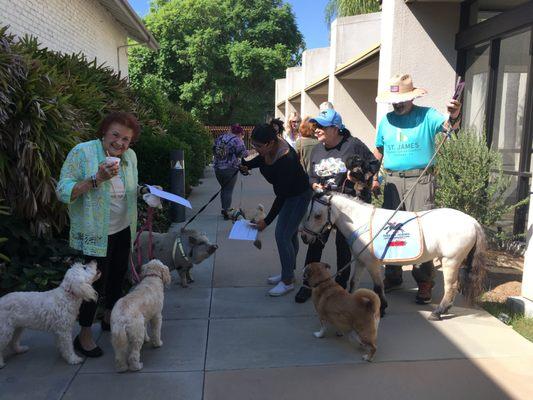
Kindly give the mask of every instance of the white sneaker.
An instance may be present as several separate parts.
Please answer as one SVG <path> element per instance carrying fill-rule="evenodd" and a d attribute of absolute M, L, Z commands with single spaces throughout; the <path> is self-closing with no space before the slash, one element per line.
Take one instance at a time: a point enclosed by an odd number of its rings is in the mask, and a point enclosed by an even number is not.
<path fill-rule="evenodd" d="M 269 285 L 277 285 L 281 280 L 281 273 L 280 275 L 276 275 L 269 277 L 268 277 L 267 281 Z"/>
<path fill-rule="evenodd" d="M 287 285 L 282 281 L 280 281 L 275 287 L 270 290 L 269 290 L 268 294 L 271 296 L 276 297 L 284 295 L 293 290 L 294 290 L 294 284 L 290 283 L 292 284 Z"/>

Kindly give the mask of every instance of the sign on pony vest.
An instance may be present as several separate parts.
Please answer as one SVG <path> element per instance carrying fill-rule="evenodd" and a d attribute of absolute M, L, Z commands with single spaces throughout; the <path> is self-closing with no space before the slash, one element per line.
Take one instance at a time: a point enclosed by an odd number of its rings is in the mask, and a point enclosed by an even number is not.
<path fill-rule="evenodd" d="M 423 251 L 423 238 L 418 215 L 413 212 L 398 212 L 388 221 L 394 211 L 393 210 L 375 209 L 371 219 L 371 227 L 370 234 L 372 238 L 383 227 L 372 243 L 372 253 L 376 258 L 385 262 L 409 262 L 415 260 L 420 257 Z"/>

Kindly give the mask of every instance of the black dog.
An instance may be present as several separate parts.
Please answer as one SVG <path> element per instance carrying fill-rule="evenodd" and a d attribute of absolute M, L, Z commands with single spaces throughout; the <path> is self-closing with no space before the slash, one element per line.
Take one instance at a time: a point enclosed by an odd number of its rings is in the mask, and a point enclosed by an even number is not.
<path fill-rule="evenodd" d="M 371 197 L 372 178 L 374 174 L 368 161 L 363 159 L 358 155 L 353 155 L 352 157 L 348 158 L 345 164 L 350 173 L 350 176 L 355 179 L 353 190 L 354 190 L 355 197 L 367 202 Z"/>

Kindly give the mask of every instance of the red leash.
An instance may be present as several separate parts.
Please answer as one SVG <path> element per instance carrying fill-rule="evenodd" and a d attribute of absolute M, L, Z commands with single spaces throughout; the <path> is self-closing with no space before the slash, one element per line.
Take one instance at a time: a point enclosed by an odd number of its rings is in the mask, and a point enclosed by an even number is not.
<path fill-rule="evenodd" d="M 142 249 L 139 243 L 141 233 L 146 230 L 149 234 L 148 243 L 148 259 L 152 260 L 153 256 L 153 248 L 152 243 L 153 233 L 153 229 L 152 225 L 153 221 L 153 208 L 148 206 L 147 217 L 146 222 L 137 233 L 136 238 L 133 244 L 137 254 L 137 266 L 140 266 L 142 262 Z M 132 255 L 130 253 L 130 265 L 134 281 L 138 283 L 140 282 L 140 278 L 136 270 L 136 267 L 133 261 Z"/>

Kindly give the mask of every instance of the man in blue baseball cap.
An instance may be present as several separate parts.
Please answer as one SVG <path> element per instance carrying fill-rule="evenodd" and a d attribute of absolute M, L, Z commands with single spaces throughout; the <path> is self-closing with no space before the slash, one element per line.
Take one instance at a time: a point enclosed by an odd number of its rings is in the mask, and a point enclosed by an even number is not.
<path fill-rule="evenodd" d="M 335 109 L 323 109 L 318 116 L 308 121 L 316 125 L 315 130 L 315 135 L 319 142 L 311 151 L 308 173 L 311 185 L 314 190 L 324 189 L 324 184 L 314 167 L 319 165 L 322 160 L 333 158 L 346 164 L 349 158 L 357 155 L 360 159 L 365 161 L 374 175 L 379 169 L 379 162 L 365 144 L 357 138 L 353 137 L 343 124 L 341 115 Z M 335 241 L 336 245 L 337 271 L 348 264 L 351 258 L 351 250 L 344 236 L 337 230 Z M 332 177 L 335 183 L 328 188 L 356 197 L 357 193 L 354 188 L 354 183 L 347 179 L 347 173 L 346 169 Z M 304 265 L 320 261 L 324 245 L 329 235 L 329 231 L 322 242 L 316 241 L 309 245 Z M 296 295 L 295 302 L 304 303 L 311 295 L 311 290 L 303 285 Z M 345 289 L 350 275 L 350 268 L 346 268 L 335 280 Z M 360 199 L 370 204 L 371 199 L 370 190 Z"/>

